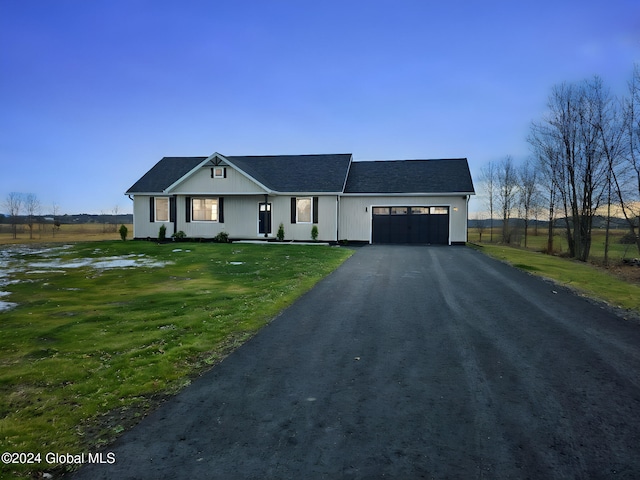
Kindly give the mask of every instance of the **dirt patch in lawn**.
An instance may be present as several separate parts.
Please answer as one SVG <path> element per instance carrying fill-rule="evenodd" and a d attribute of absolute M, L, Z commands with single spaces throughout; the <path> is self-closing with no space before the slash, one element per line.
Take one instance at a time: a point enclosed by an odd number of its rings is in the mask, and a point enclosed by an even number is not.
<path fill-rule="evenodd" d="M 621 264 L 614 265 L 607 268 L 610 273 L 625 281 L 629 283 L 636 284 L 640 285 L 640 266 L 633 264 Z"/>

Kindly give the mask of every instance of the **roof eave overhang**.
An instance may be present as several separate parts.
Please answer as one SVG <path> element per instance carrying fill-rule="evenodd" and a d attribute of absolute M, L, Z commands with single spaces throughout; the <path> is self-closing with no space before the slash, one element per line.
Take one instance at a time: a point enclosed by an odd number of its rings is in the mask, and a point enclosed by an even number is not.
<path fill-rule="evenodd" d="M 352 192 L 347 193 L 343 193 L 342 196 L 394 196 L 398 197 L 405 196 L 422 196 L 426 197 L 445 196 L 460 196 L 475 195 L 475 192 L 407 192 L 358 192 L 356 193 Z"/>
<path fill-rule="evenodd" d="M 342 195 L 342 192 L 338 191 L 334 192 L 319 191 L 321 192 L 303 191 L 290 192 L 284 191 L 273 191 L 270 195 L 277 196 L 299 196 L 297 197 L 306 196 L 333 196 Z"/>
<path fill-rule="evenodd" d="M 167 195 L 167 193 L 163 191 L 148 192 L 138 191 L 128 191 L 123 194 L 125 195 L 134 196 L 138 195 L 139 196 L 148 196 L 163 195 Z"/>

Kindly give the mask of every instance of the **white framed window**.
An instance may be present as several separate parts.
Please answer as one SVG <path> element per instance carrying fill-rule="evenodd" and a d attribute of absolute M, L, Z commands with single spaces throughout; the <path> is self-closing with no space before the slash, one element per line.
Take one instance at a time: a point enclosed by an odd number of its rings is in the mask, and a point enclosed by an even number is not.
<path fill-rule="evenodd" d="M 223 167 L 214 167 L 213 172 L 213 178 L 225 178 L 225 168 Z"/>
<path fill-rule="evenodd" d="M 301 197 L 296 199 L 296 223 L 311 223 L 312 219 L 312 197 Z"/>
<path fill-rule="evenodd" d="M 191 199 L 192 213 L 191 217 L 192 221 L 206 221 L 219 222 L 219 198 L 210 198 L 196 197 Z"/>
<path fill-rule="evenodd" d="M 169 207 L 170 203 L 168 197 L 155 197 L 155 214 L 154 218 L 156 222 L 168 222 L 170 217 L 169 211 Z"/>

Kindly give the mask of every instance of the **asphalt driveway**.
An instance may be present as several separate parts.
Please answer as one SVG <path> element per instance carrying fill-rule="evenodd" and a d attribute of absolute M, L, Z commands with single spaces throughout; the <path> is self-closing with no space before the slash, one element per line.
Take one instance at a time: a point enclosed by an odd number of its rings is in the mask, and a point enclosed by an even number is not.
<path fill-rule="evenodd" d="M 467 247 L 370 246 L 359 249 L 346 263 L 268 325 L 258 335 L 122 437 L 106 451 L 115 453 L 116 464 L 86 465 L 74 479 L 172 479 L 455 478 L 639 478 L 640 463 L 640 326 L 550 283 L 490 259 Z"/>

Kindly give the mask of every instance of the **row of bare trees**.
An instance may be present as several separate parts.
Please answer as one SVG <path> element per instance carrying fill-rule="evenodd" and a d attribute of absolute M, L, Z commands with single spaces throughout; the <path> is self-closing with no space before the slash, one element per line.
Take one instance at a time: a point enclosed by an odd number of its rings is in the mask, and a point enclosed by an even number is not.
<path fill-rule="evenodd" d="M 481 169 L 481 181 L 485 187 L 487 195 L 487 203 L 490 213 L 490 240 L 493 241 L 493 222 L 494 214 L 498 213 L 502 219 L 501 242 L 510 243 L 513 230 L 510 223 L 512 215 L 515 213 L 524 220 L 524 245 L 527 246 L 528 230 L 529 224 L 532 218 L 537 220 L 541 210 L 541 197 L 538 182 L 538 171 L 535 164 L 528 159 L 523 163 L 517 166 L 512 156 L 508 155 L 503 160 L 496 162 L 490 162 Z"/>
<path fill-rule="evenodd" d="M 487 191 L 490 218 L 494 218 L 494 210 L 501 213 L 503 222 L 502 242 L 510 242 L 509 218 L 516 208 L 525 222 L 525 246 L 527 241 L 527 222 L 546 211 L 549 223 L 547 252 L 553 252 L 554 218 L 564 219 L 564 229 L 571 257 L 584 261 L 588 259 L 591 246 L 593 218 L 606 207 L 605 263 L 608 253 L 610 220 L 614 209 L 625 218 L 640 251 L 638 232 L 640 220 L 640 66 L 636 65 L 629 86 L 628 94 L 620 99 L 614 97 L 598 77 L 578 83 L 563 83 L 553 87 L 548 100 L 548 110 L 542 120 L 532 123 L 528 141 L 534 155 L 518 167 L 510 156 L 498 162 L 490 162 L 481 170 L 481 179 Z"/>
<path fill-rule="evenodd" d="M 27 225 L 30 239 L 34 239 L 34 227 L 43 227 L 41 211 L 43 208 L 42 204 L 36 195 L 32 193 L 25 193 L 11 192 L 5 197 L 4 201 L 0 201 L 0 212 L 4 212 L 8 217 L 9 222 L 13 238 L 16 239 L 18 234 L 19 225 Z M 52 226 L 51 233 L 55 238 L 56 232 L 61 228 L 60 208 L 58 204 L 54 202 L 47 214 L 53 218 L 45 218 L 47 224 L 52 221 Z M 105 220 L 103 226 L 103 233 L 112 232 L 117 232 L 118 217 L 121 212 L 120 208 L 117 204 L 109 213 L 101 212 L 101 216 L 113 215 L 115 221 L 109 221 Z"/>
<path fill-rule="evenodd" d="M 26 223 L 29 229 L 30 239 L 33 239 L 33 229 L 38 215 L 41 209 L 41 202 L 35 194 L 31 193 L 26 193 L 10 192 L 7 196 L 2 205 L 9 216 L 13 238 L 17 238 L 17 226 L 20 215 L 26 215 Z M 57 215 L 57 205 L 54 204 L 54 215 Z"/>

